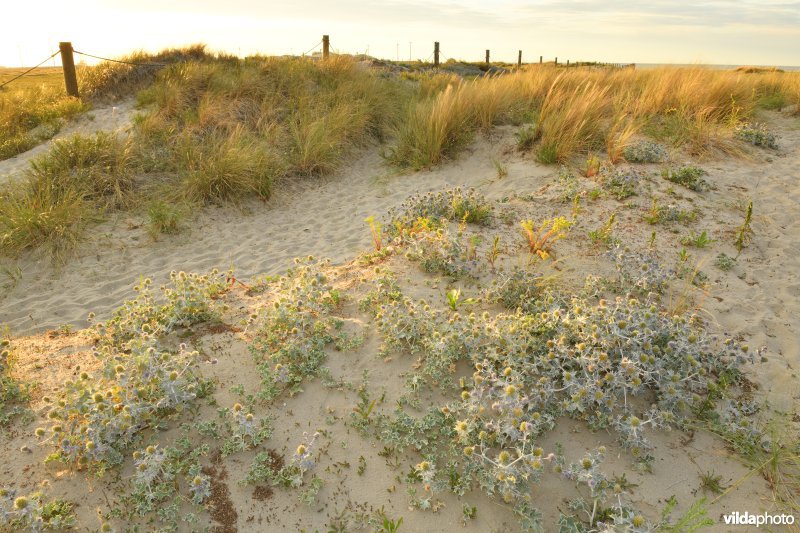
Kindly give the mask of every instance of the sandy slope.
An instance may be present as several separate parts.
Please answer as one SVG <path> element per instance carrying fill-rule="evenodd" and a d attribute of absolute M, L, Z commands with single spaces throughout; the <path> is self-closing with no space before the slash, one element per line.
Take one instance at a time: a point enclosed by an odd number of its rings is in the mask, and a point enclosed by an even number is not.
<path fill-rule="evenodd" d="M 343 262 L 372 246 L 364 218 L 373 214 L 379 219 L 413 193 L 459 185 L 476 187 L 493 200 L 511 200 L 506 207 L 520 216 L 503 230 L 505 243 L 516 242 L 519 217 L 538 219 L 571 211 L 569 205 L 559 205 L 555 168 L 540 166 L 514 153 L 511 129 L 499 129 L 492 139 L 479 138 L 457 161 L 428 172 L 394 176 L 382 163 L 378 147 L 367 147 L 333 177 L 276 184 L 276 195 L 268 202 L 249 201 L 238 207 L 211 208 L 199 214 L 186 232 L 153 243 L 144 230 L 141 216 L 125 215 L 97 227 L 75 257 L 58 271 L 45 259 L 29 256 L 5 268 L 19 267 L 22 275 L 9 281 L 0 303 L 0 323 L 7 323 L 16 337 L 67 323 L 83 327 L 86 313 L 93 310 L 101 320 L 130 295 L 130 288 L 141 274 L 162 282 L 171 270 L 199 271 L 234 265 L 240 278 L 284 271 L 293 257 L 311 254 Z M 559 270 L 565 278 L 612 272 L 609 261 L 589 245 L 586 232 L 601 225 L 613 211 L 619 214 L 615 234 L 626 243 L 642 248 L 655 228 L 660 255 L 666 263 L 674 263 L 679 239 L 690 228 L 650 226 L 640 221 L 653 193 L 701 212 L 691 229 L 708 230 L 715 243 L 705 250 L 689 250 L 709 279 L 707 290 L 688 289 L 696 305 L 724 331 L 749 338 L 753 350 L 764 346 L 765 362 L 747 370 L 776 408 L 798 414 L 800 354 L 800 185 L 800 127 L 797 120 L 772 115 L 772 124 L 779 134 L 781 152 L 752 151 L 751 159 L 712 160 L 702 163 L 716 189 L 699 195 L 651 176 L 642 192 L 626 203 L 610 199 L 584 202 L 577 229 L 559 245 Z M 394 475 L 366 442 L 348 450 L 340 441 L 352 438 L 334 428 L 327 444 L 338 451 L 323 466 L 335 471 L 339 460 L 355 465 L 364 454 L 373 473 L 363 480 L 340 468 L 335 483 L 327 483 L 320 496 L 326 512 L 297 508 L 296 495 L 278 491 L 266 506 L 252 499 L 248 489 L 229 483 L 242 531 L 258 531 L 269 525 L 274 528 L 321 527 L 346 503 L 363 502 L 405 517 L 405 530 L 422 531 L 429 527 L 456 529 L 462 504 L 451 498 L 440 515 L 413 513 L 405 510 L 406 495 L 387 493 Z M 699 433 L 691 438 L 675 433 L 656 436 L 656 475 L 628 476 L 639 485 L 637 505 L 656 517 L 669 493 L 685 503 L 697 497 L 697 473 L 715 470 L 730 484 L 748 472 L 730 456 L 720 441 Z M 299 412 L 306 427 L 324 427 L 331 415 L 345 418 L 357 399 L 352 390 L 332 390 L 316 386 L 289 400 L 277 417 L 275 443 L 284 443 L 284 452 L 297 442 Z M 52 483 L 54 495 L 85 489 L 83 477 L 41 466 L 42 449 L 29 456 L 19 448 L 32 442 L 30 434 L 23 431 L 4 442 L 1 451 L 13 458 L 1 474 L 23 485 L 43 476 L 64 480 Z M 228 388 L 238 384 L 257 390 L 257 377 L 241 375 L 242 362 L 249 359 L 244 338 L 230 334 L 206 336 L 203 343 L 228 358 L 209 372 L 219 381 L 219 404 L 233 401 Z M 363 348 L 351 358 L 331 360 L 333 376 L 356 380 L 361 369 L 369 369 L 374 382 L 387 389 L 390 401 L 403 387 L 398 363 L 379 364 L 374 355 L 378 340 L 373 330 Z M 24 370 L 48 387 L 48 376 L 70 374 L 87 348 L 78 338 L 57 339 L 52 343 L 63 344 L 59 353 L 75 357 L 36 358 Z M 731 510 L 756 510 L 769 508 L 769 491 L 760 477 L 753 476 L 711 509 L 714 518 Z M 714 259 L 720 251 L 735 257 L 732 232 L 743 218 L 742 206 L 749 198 L 754 202 L 754 238 L 728 273 L 714 267 Z M 480 506 L 477 530 L 515 528 L 514 518 L 478 495 L 469 502 Z M 600 444 L 613 445 L 613 436 L 587 433 L 577 440 L 566 423 L 551 435 L 552 441 L 566 442 L 573 455 Z M 105 484 L 93 485 L 81 515 L 87 517 L 108 498 Z M 550 485 L 541 487 L 540 498 L 559 501 L 568 493 Z M 240 479 L 250 464 L 236 457 L 229 466 L 231 479 Z M 609 470 L 624 469 L 629 459 L 619 455 L 609 458 Z M 676 282 L 667 295 L 676 301 L 688 290 Z M 41 354 L 41 337 L 31 337 L 27 351 Z M 492 160 L 502 161 L 509 175 L 499 178 Z M 557 514 L 555 504 L 544 507 L 548 524 Z M 422 287 L 418 273 L 407 273 Z M 364 318 L 353 310 L 354 322 Z"/>
<path fill-rule="evenodd" d="M 47 259 L 30 258 L 19 262 L 21 278 L 0 303 L 0 322 L 8 323 L 16 335 L 56 327 L 62 323 L 83 324 L 86 313 L 92 309 L 103 317 L 122 301 L 139 275 L 152 276 L 156 281 L 165 279 L 171 269 L 201 271 L 217 266 L 225 269 L 232 263 L 241 277 L 283 271 L 294 257 L 312 254 L 340 261 L 353 256 L 369 246 L 370 238 L 364 218 L 374 214 L 378 218 L 412 194 L 457 185 L 482 187 L 494 198 L 532 191 L 545 184 L 553 170 L 530 165 L 516 158 L 509 166 L 511 176 L 491 184 L 496 174 L 492 161 L 507 144 L 477 142 L 472 154 L 436 171 L 391 177 L 375 146 L 366 149 L 340 172 L 325 179 L 307 179 L 276 184 L 274 197 L 266 204 L 252 200 L 239 207 L 209 208 L 192 221 L 190 230 L 176 237 L 165 237 L 154 243 L 143 228 L 144 218 L 127 215 L 96 228 L 89 240 L 60 272 L 52 268 Z M 349 191 L 346 199 L 342 194 L 343 186 Z"/>
<path fill-rule="evenodd" d="M 0 161 L 0 184 L 19 175 L 28 167 L 31 160 L 48 150 L 52 143 L 57 140 L 77 133 L 89 135 L 99 131 L 125 131 L 130 127 L 132 117 L 135 112 L 133 100 L 127 100 L 112 105 L 100 106 L 80 115 L 69 123 L 57 134 L 50 140 L 14 157 Z"/>
<path fill-rule="evenodd" d="M 0 323 L 8 324 L 15 335 L 50 329 L 65 323 L 83 326 L 89 310 L 104 318 L 128 296 L 130 288 L 141 275 L 163 282 L 171 270 L 199 271 L 234 266 L 239 277 L 285 271 L 292 258 L 311 254 L 341 262 L 370 247 L 371 239 L 363 218 L 372 215 L 379 219 L 413 193 L 459 185 L 477 188 L 493 200 L 530 194 L 552 184 L 557 170 L 523 159 L 512 150 L 512 130 L 500 128 L 491 139 L 480 138 L 460 159 L 428 172 L 396 175 L 384 165 L 377 146 L 367 147 L 339 172 L 324 179 L 304 179 L 276 184 L 274 197 L 267 202 L 250 201 L 238 206 L 210 208 L 199 214 L 183 234 L 153 242 L 143 227 L 144 216 L 122 215 L 96 228 L 74 258 L 58 270 L 36 253 L 18 261 L 0 263 L 6 269 L 5 289 L 0 300 Z M 771 117 L 780 137 L 781 151 L 777 154 L 755 149 L 750 160 L 732 159 L 710 161 L 703 165 L 717 189 L 692 200 L 704 211 L 703 219 L 695 225 L 698 231 L 707 228 L 717 242 L 708 249 L 694 252 L 703 270 L 711 275 L 710 293 L 700 302 L 724 327 L 751 337 L 754 347 L 766 346 L 769 362 L 766 386 L 781 391 L 777 396 L 782 403 L 800 397 L 800 381 L 794 378 L 800 366 L 800 201 L 800 130 L 796 118 Z M 749 198 L 753 200 L 755 238 L 731 272 L 722 272 L 712 265 L 715 256 L 721 251 L 735 257 L 730 231 L 741 221 L 741 205 Z M 131 102 L 116 108 L 96 109 L 94 121 L 83 118 L 67 130 L 89 132 L 93 130 L 126 127 L 133 112 Z M 0 173 L 18 168 L 43 146 L 1 164 Z M 605 219 L 607 209 L 588 209 L 587 226 Z M 493 159 L 507 166 L 508 176 L 498 179 Z M 627 213 L 631 227 L 639 227 L 637 217 Z M 650 205 L 646 198 L 637 199 L 642 210 Z M 650 229 L 640 231 L 648 238 Z"/>

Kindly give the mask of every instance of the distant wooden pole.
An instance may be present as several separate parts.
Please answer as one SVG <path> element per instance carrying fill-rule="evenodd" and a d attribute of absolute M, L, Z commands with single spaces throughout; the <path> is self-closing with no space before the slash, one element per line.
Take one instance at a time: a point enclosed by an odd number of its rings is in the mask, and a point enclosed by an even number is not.
<path fill-rule="evenodd" d="M 558 64 L 558 59 L 556 55 L 554 62 L 554 65 L 557 66 Z"/>
<path fill-rule="evenodd" d="M 329 35 L 323 35 L 322 41 L 323 49 L 323 59 L 326 60 L 329 58 Z"/>
<path fill-rule="evenodd" d="M 544 56 L 540 55 L 540 64 L 544 63 L 543 62 L 543 57 Z"/>
<path fill-rule="evenodd" d="M 569 58 L 566 63 L 566 66 L 569 67 L 570 63 L 570 62 Z"/>
<path fill-rule="evenodd" d="M 79 97 L 79 92 L 73 54 L 73 48 L 71 42 L 60 42 L 59 46 L 62 62 L 66 91 L 69 96 Z"/>
<path fill-rule="evenodd" d="M 434 46 L 434 67 L 437 68 L 439 67 L 439 62 L 440 62 L 439 58 L 440 50 L 440 43 L 435 41 Z"/>
<path fill-rule="evenodd" d="M 485 56 L 485 60 L 487 67 L 490 63 L 490 50 L 487 49 L 486 52 Z"/>
<path fill-rule="evenodd" d="M 522 62 L 522 50 L 519 50 L 518 53 L 518 68 L 521 68 Z"/>

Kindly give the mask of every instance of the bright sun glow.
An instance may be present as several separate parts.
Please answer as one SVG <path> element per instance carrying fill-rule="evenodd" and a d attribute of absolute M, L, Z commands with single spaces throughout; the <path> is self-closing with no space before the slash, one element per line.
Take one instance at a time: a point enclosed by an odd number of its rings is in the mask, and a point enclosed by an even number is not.
<path fill-rule="evenodd" d="M 33 65 L 54 51 L 59 40 L 72 40 L 76 49 L 103 56 L 116 56 L 137 49 L 151 50 L 203 41 L 212 49 L 237 54 L 300 54 L 317 45 L 323 32 L 331 35 L 332 48 L 345 52 L 365 52 L 381 58 L 428 59 L 435 40 L 441 41 L 443 56 L 474 60 L 482 59 L 485 49 L 492 49 L 492 59 L 514 61 L 520 48 L 528 60 L 537 61 L 538 57 L 616 62 L 800 65 L 795 44 L 800 41 L 800 14 L 794 5 L 779 0 L 688 2 L 655 1 L 641 4 L 619 0 L 553 1 L 549 0 L 478 2 L 474 0 L 433 1 L 399 0 L 378 3 L 364 0 L 333 2 L 301 0 L 258 3 L 246 0 L 179 0 L 168 2 L 149 0 L 78 0 L 68 3 L 46 0 L 35 2 L 8 2 L 4 7 L 4 30 L 0 38 L 0 66 Z"/>

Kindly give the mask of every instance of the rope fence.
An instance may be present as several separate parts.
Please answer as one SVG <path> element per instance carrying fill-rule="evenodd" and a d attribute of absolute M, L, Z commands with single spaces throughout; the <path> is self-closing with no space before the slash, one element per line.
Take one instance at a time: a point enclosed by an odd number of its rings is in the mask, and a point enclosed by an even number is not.
<path fill-rule="evenodd" d="M 25 76 L 34 70 L 40 67 L 45 63 L 60 53 L 60 51 L 56 51 L 51 55 L 47 58 L 35 66 L 7 81 L 0 84 L 0 89 L 4 88 L 7 85 Z"/>
<path fill-rule="evenodd" d="M 88 57 L 104 61 L 122 64 L 137 66 L 151 66 L 162 67 L 168 65 L 165 63 L 149 62 L 145 63 L 141 62 L 134 62 L 112 59 L 107 58 L 86 53 L 75 50 L 73 50 L 74 53 Z"/>
<path fill-rule="evenodd" d="M 310 49 L 302 54 L 302 56 L 304 56 L 308 55 L 322 45 L 322 41 L 320 41 L 316 44 Z"/>
<path fill-rule="evenodd" d="M 0 84 L 1 89 L 27 75 L 58 55 L 62 54 L 62 65 L 64 69 L 65 79 L 68 86 L 68 92 L 77 96 L 77 82 L 75 78 L 75 68 L 72 53 L 102 61 L 141 67 L 165 67 L 168 63 L 152 62 L 137 62 L 108 58 L 72 49 L 71 43 L 61 43 L 60 49 L 33 67 Z M 303 53 L 302 57 L 307 56 L 322 46 L 322 55 L 326 59 L 330 48 L 329 35 L 324 35 L 322 39 L 307 51 Z M 439 48 L 439 57 L 445 62 L 454 59 L 444 54 Z M 424 62 L 429 64 L 434 57 L 435 51 Z M 604 64 L 619 68 L 629 65 L 615 64 Z M 70 82 L 73 86 L 75 91 L 69 92 Z"/>

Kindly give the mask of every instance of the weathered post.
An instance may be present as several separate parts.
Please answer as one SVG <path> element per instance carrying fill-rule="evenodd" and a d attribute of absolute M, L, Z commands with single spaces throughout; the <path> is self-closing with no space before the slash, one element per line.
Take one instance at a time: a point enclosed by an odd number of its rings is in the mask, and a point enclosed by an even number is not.
<path fill-rule="evenodd" d="M 434 45 L 434 67 L 437 68 L 439 67 L 439 60 L 440 46 L 439 42 L 435 42 Z"/>
<path fill-rule="evenodd" d="M 79 97 L 78 86 L 73 54 L 73 48 L 71 42 L 60 42 L 59 45 L 65 82 L 66 91 L 69 96 Z"/>
<path fill-rule="evenodd" d="M 554 65 L 557 66 L 558 64 L 558 59 L 556 55 L 554 62 Z"/>
<path fill-rule="evenodd" d="M 518 53 L 518 68 L 521 68 L 522 64 L 522 50 L 519 50 Z"/>
<path fill-rule="evenodd" d="M 487 66 L 487 68 L 490 64 L 490 50 L 487 49 L 486 51 L 485 58 L 485 62 Z"/>
<path fill-rule="evenodd" d="M 329 35 L 323 35 L 322 41 L 323 49 L 323 59 L 326 60 L 329 58 Z"/>
<path fill-rule="evenodd" d="M 566 67 L 569 67 L 570 65 L 570 60 L 568 59 L 566 63 Z"/>
<path fill-rule="evenodd" d="M 539 63 L 541 66 L 542 62 L 542 56 L 539 56 Z"/>

